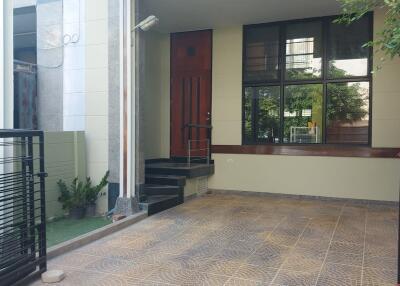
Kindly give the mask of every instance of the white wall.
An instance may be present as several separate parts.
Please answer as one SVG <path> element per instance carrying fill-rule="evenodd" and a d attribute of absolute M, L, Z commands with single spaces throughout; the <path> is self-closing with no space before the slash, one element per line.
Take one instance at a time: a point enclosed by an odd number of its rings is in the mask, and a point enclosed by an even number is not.
<path fill-rule="evenodd" d="M 99 182 L 102 177 L 108 169 L 108 70 L 108 27 L 107 23 L 108 19 L 108 4 L 107 0 L 85 0 L 86 7 L 85 10 L 85 105 L 85 127 L 87 158 L 87 173 L 95 182 Z M 103 211 L 107 211 L 107 196 L 104 196 L 99 199 L 98 205 Z"/>
<path fill-rule="evenodd" d="M 86 106 L 85 101 L 86 85 L 86 65 L 85 60 L 86 38 L 86 21 L 85 14 L 86 6 L 85 1 L 79 0 L 63 0 L 63 29 L 64 39 L 68 42 L 64 48 L 63 79 L 63 131 L 76 131 L 85 129 L 85 124 Z"/>

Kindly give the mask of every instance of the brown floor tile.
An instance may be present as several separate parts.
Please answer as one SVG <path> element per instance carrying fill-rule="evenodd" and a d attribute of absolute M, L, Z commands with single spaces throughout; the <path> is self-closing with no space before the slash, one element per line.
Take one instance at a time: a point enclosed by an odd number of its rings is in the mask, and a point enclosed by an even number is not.
<path fill-rule="evenodd" d="M 356 254 L 362 255 L 364 247 L 363 244 L 357 244 L 344 242 L 338 241 L 332 241 L 331 245 L 329 250 L 335 252 L 342 252 Z"/>
<path fill-rule="evenodd" d="M 313 272 L 309 273 L 303 272 L 299 272 L 281 269 L 278 273 L 271 285 L 278 286 L 314 286 L 317 279 L 317 276 L 318 272 Z"/>
<path fill-rule="evenodd" d="M 62 269 L 65 271 L 66 278 L 59 283 L 53 284 L 52 285 L 68 286 L 85 285 L 92 286 L 99 285 L 100 281 L 104 280 L 107 275 L 108 274 L 100 273 L 88 272 L 77 270 L 76 269 L 72 270 L 70 268 L 64 269 L 66 268 Z M 37 281 L 31 285 L 35 286 L 41 286 L 50 285 L 48 284 L 42 283 L 41 281 Z"/>
<path fill-rule="evenodd" d="M 344 285 L 342 286 L 351 285 L 361 285 L 361 267 L 329 263 L 326 263 L 323 267 L 318 280 L 318 285 Z"/>
<path fill-rule="evenodd" d="M 237 262 L 245 262 L 243 261 L 250 257 L 251 253 L 249 253 L 249 252 L 236 249 L 229 249 L 225 248 L 227 249 L 223 249 L 216 254 L 213 258 L 213 259 L 220 260 L 231 260 Z"/>
<path fill-rule="evenodd" d="M 68 253 L 50 260 L 49 263 L 50 266 L 64 266 L 82 268 L 89 264 L 98 260 L 99 260 L 99 257 L 95 256 L 77 253 L 73 252 L 75 253 Z"/>
<path fill-rule="evenodd" d="M 322 252 L 317 250 L 307 249 L 296 248 L 289 254 L 286 260 L 281 267 L 283 269 L 295 271 L 306 272 L 310 272 L 319 271 L 321 267 L 325 257 L 326 251 Z"/>
<path fill-rule="evenodd" d="M 198 285 L 205 286 L 223 286 L 228 281 L 229 277 L 225 276 L 217 275 L 206 273 L 195 273 L 193 277 L 192 281 L 188 281 L 181 284 L 179 285 L 190 286 L 200 286 Z"/>
<path fill-rule="evenodd" d="M 247 259 L 247 263 L 253 265 L 266 267 L 279 268 L 282 264 L 286 258 L 289 253 L 290 248 L 281 245 L 270 243 L 259 249 L 254 253 Z"/>
<path fill-rule="evenodd" d="M 233 275 L 233 277 L 238 278 L 249 280 L 252 280 L 261 282 L 265 284 L 269 284 L 275 276 L 278 270 L 278 269 L 274 268 L 262 267 L 257 266 L 248 264 L 243 264 Z"/>
<path fill-rule="evenodd" d="M 321 251 L 327 251 L 329 247 L 330 241 L 330 239 L 311 239 L 304 237 L 303 237 L 297 242 L 296 247 L 297 248 L 311 249 Z"/>
<path fill-rule="evenodd" d="M 218 258 L 208 261 L 200 268 L 198 269 L 202 272 L 206 272 L 207 273 L 220 275 L 231 276 L 237 271 L 242 264 L 243 263 L 236 260 L 222 259 L 216 259 Z"/>
<path fill-rule="evenodd" d="M 381 269 L 393 270 L 397 270 L 397 258 L 391 257 L 382 257 L 368 256 L 366 255 L 364 259 L 364 267 L 370 268 Z"/>
<path fill-rule="evenodd" d="M 357 266 L 361 267 L 363 262 L 363 256 L 360 254 L 356 254 L 344 252 L 333 251 L 329 251 L 326 260 L 327 263 L 334 263 L 346 265 L 350 265 Z"/>
<path fill-rule="evenodd" d="M 316 200 L 279 196 L 262 196 L 222 195 L 215 194 L 204 196 L 150 217 L 119 232 L 101 239 L 89 245 L 49 261 L 49 269 L 64 269 L 68 276 L 60 285 L 74 286 L 87 285 L 153 286 L 160 285 L 228 285 L 264 285 L 286 285 L 339 286 L 354 285 L 381 286 L 392 285 L 395 279 L 397 259 L 397 211 L 395 207 L 370 205 L 365 202 L 355 203 L 344 200 Z M 364 274 L 361 270 L 365 236 Z M 365 221 L 368 227 L 364 236 Z M 321 267 L 326 255 L 326 264 Z M 38 281 L 33 285 L 43 285 Z"/>
<path fill-rule="evenodd" d="M 384 286 L 389 285 L 394 285 L 396 284 L 397 276 L 397 272 L 393 270 L 373 269 L 369 268 L 365 268 L 363 272 L 363 286 L 371 286 L 380 285 Z"/>
<path fill-rule="evenodd" d="M 196 277 L 200 276 L 199 275 L 199 274 L 193 271 L 187 270 L 180 268 L 163 267 L 158 267 L 152 276 L 146 278 L 146 281 L 156 282 L 157 283 L 165 283 L 172 284 L 181 285 L 184 283 L 192 283 L 196 281 Z"/>
<path fill-rule="evenodd" d="M 294 246 L 299 238 L 299 235 L 295 236 L 289 235 L 280 234 L 273 232 L 266 240 L 267 243 L 272 243 L 281 245 L 285 246 L 290 247 Z"/>
<path fill-rule="evenodd" d="M 257 281 L 243 279 L 237 278 L 232 277 L 234 278 L 231 278 L 226 282 L 224 286 L 263 286 L 266 284 L 262 284 L 264 283 Z"/>

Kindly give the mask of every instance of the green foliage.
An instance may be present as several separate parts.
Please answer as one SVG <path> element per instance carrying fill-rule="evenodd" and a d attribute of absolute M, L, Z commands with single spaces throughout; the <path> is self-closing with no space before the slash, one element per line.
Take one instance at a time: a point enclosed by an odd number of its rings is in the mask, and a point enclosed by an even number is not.
<path fill-rule="evenodd" d="M 378 34 L 378 38 L 374 41 L 365 44 L 365 46 L 373 46 L 382 51 L 387 56 L 391 58 L 398 56 L 400 56 L 400 0 L 339 0 L 342 6 L 342 11 L 343 15 L 334 22 L 339 23 L 350 24 L 358 20 L 371 10 L 377 9 L 385 9 L 385 14 L 384 27 Z"/>
<path fill-rule="evenodd" d="M 67 186 L 65 182 L 61 180 L 58 181 L 57 184 L 59 188 L 61 194 L 59 198 L 58 197 L 58 201 L 62 203 L 63 210 L 64 209 L 69 210 L 73 208 L 76 208 L 85 207 L 86 203 L 86 196 L 83 183 L 79 181 L 78 182 L 78 178 L 75 178 L 72 182 L 69 188 Z"/>
<path fill-rule="evenodd" d="M 84 207 L 88 205 L 95 204 L 98 197 L 101 191 L 108 183 L 109 170 L 107 171 L 99 184 L 95 186 L 92 186 L 92 182 L 90 177 L 86 178 L 85 182 L 79 181 L 78 178 L 74 178 L 69 188 L 64 181 L 60 180 L 57 182 L 60 192 L 60 196 L 58 200 L 62 205 L 63 209 L 69 210 L 73 208 L 79 208 Z"/>
<path fill-rule="evenodd" d="M 109 170 L 105 174 L 98 185 L 94 186 L 92 186 L 92 182 L 90 178 L 91 177 L 86 178 L 86 185 L 85 183 L 86 189 L 86 200 L 89 205 L 92 204 L 92 205 L 96 203 L 96 201 L 98 198 L 101 191 L 108 183 Z"/>

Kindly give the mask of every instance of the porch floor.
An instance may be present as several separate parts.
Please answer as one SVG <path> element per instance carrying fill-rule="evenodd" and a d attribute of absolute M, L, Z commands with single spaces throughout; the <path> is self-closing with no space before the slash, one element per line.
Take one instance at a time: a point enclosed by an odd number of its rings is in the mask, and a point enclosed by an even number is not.
<path fill-rule="evenodd" d="M 60 285 L 291 285 L 316 285 L 320 286 L 339 285 L 394 285 L 396 281 L 397 237 L 397 210 L 395 206 L 340 200 L 317 200 L 278 196 L 250 196 L 213 194 L 196 199 L 148 218 L 124 230 L 62 256 L 49 261 L 49 269 L 64 269 L 68 276 Z M 38 281 L 33 285 L 42 285 Z"/>

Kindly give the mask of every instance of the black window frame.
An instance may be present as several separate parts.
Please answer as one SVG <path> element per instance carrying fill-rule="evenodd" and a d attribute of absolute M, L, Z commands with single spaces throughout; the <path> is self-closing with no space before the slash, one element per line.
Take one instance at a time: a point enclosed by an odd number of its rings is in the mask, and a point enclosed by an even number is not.
<path fill-rule="evenodd" d="M 371 146 L 372 140 L 372 96 L 373 82 L 372 78 L 373 62 L 373 48 L 369 47 L 367 74 L 366 76 L 352 76 L 340 78 L 328 78 L 329 59 L 328 52 L 329 30 L 329 24 L 339 17 L 339 15 L 333 15 L 331 16 L 317 17 L 267 23 L 244 25 L 243 30 L 242 65 L 242 132 L 241 130 L 242 145 L 258 145 L 281 146 L 313 146 L 317 145 L 334 146 Z M 369 87 L 368 142 L 364 144 L 336 143 L 326 143 L 326 120 L 328 84 L 335 83 L 350 83 L 353 82 L 369 82 Z M 323 114 L 322 139 L 320 143 L 283 143 L 284 133 L 284 106 L 285 86 L 294 85 L 303 85 L 306 84 L 323 84 L 323 107 L 322 105 Z M 320 21 L 322 26 L 322 64 L 321 77 L 315 79 L 295 80 L 285 79 L 286 71 L 286 26 L 289 24 L 294 24 L 312 22 Z M 279 70 L 280 77 L 276 80 L 252 81 L 245 81 L 246 39 L 246 30 L 261 26 L 279 26 Z M 263 87 L 266 86 L 280 86 L 280 130 L 279 143 L 260 142 L 256 137 L 257 132 L 254 128 L 257 124 L 253 117 L 256 110 L 255 97 L 252 98 L 252 117 L 251 121 L 253 137 L 252 141 L 246 140 L 245 129 L 245 90 L 249 87 Z M 373 40 L 374 31 L 373 26 L 374 16 L 373 12 L 369 12 L 363 17 L 367 17 L 369 40 Z"/>

